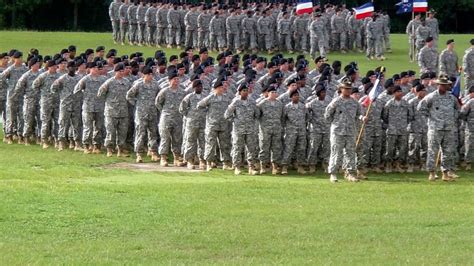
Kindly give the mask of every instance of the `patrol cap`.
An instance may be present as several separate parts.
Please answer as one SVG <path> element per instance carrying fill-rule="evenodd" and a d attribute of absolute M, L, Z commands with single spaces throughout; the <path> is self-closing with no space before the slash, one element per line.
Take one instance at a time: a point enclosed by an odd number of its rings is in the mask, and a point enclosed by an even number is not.
<path fill-rule="evenodd" d="M 299 90 L 297 89 L 295 90 L 289 93 L 291 94 L 289 95 L 291 99 L 294 95 L 299 95 Z"/>
<path fill-rule="evenodd" d="M 125 65 L 122 63 L 118 63 L 116 66 L 115 64 L 114 71 L 117 72 L 125 70 Z"/>
<path fill-rule="evenodd" d="M 98 46 L 95 51 L 98 52 L 105 51 L 105 47 L 103 46 Z"/>
<path fill-rule="evenodd" d="M 448 45 L 452 43 L 454 43 L 454 39 L 450 39 L 448 40 L 447 40 L 446 44 Z"/>
<path fill-rule="evenodd" d="M 145 75 L 153 74 L 153 69 L 151 67 L 147 66 L 146 66 L 142 69 L 142 73 Z"/>
<path fill-rule="evenodd" d="M 21 58 L 23 55 L 24 54 L 20 51 L 15 51 L 12 57 L 18 59 L 16 58 Z"/>
<path fill-rule="evenodd" d="M 415 92 L 418 92 L 426 90 L 426 87 L 424 85 L 420 84 L 417 85 L 415 90 L 417 91 Z"/>
<path fill-rule="evenodd" d="M 393 90 L 393 93 L 400 91 L 402 91 L 402 88 L 398 85 L 396 85 Z"/>
<path fill-rule="evenodd" d="M 427 37 L 425 40 L 426 43 L 428 43 L 434 40 L 433 39 L 432 37 Z"/>

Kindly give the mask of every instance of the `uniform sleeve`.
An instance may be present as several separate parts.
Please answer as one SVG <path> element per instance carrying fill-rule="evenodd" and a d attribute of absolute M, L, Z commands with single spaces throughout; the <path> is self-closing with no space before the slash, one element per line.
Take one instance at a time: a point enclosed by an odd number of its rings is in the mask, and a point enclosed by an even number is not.
<path fill-rule="evenodd" d="M 138 85 L 138 83 L 136 83 L 127 91 L 126 98 L 127 100 L 131 105 L 135 105 L 136 103 L 136 96 L 139 90 Z"/>
<path fill-rule="evenodd" d="M 228 107 L 226 110 L 224 114 L 224 118 L 228 120 L 231 120 L 234 116 L 236 108 L 237 102 L 238 101 L 233 101 Z"/>
<path fill-rule="evenodd" d="M 97 96 L 101 98 L 105 98 L 105 97 L 107 93 L 109 88 L 109 83 L 111 82 L 106 82 L 100 86 L 98 92 Z"/>
<path fill-rule="evenodd" d="M 390 106 L 391 103 L 389 101 L 384 107 L 382 111 L 382 119 L 385 124 L 388 124 L 389 120 Z"/>
<path fill-rule="evenodd" d="M 11 98 L 14 99 L 18 97 L 20 95 L 24 93 L 24 89 L 25 89 L 27 84 L 27 80 L 26 75 L 22 75 L 20 79 L 18 81 L 13 91 Z"/>
<path fill-rule="evenodd" d="M 327 122 L 332 123 L 334 119 L 334 114 L 336 109 L 336 105 L 337 101 L 332 101 L 326 108 L 325 112 L 324 117 L 325 118 Z"/>
<path fill-rule="evenodd" d="M 63 78 L 59 78 L 55 80 L 51 86 L 50 90 L 51 90 L 52 93 L 57 93 L 62 88 L 63 84 Z"/>
<path fill-rule="evenodd" d="M 426 117 L 430 116 L 429 115 L 429 111 L 430 105 L 429 98 L 426 98 L 426 97 L 422 100 L 421 100 L 417 107 L 417 111 L 421 113 L 420 114 Z"/>
<path fill-rule="evenodd" d="M 163 108 L 165 101 L 165 90 L 164 90 L 160 92 L 157 96 L 155 100 L 155 105 L 159 112 L 161 112 Z"/>
<path fill-rule="evenodd" d="M 200 101 L 197 105 L 198 108 L 203 109 L 208 107 L 210 100 L 212 96 L 212 95 L 213 94 L 209 95 Z"/>
<path fill-rule="evenodd" d="M 44 75 L 40 75 L 34 80 L 32 85 L 35 90 L 39 90 L 43 83 Z"/>
<path fill-rule="evenodd" d="M 469 116 L 471 109 L 470 105 L 471 107 L 470 100 L 467 104 L 463 105 L 460 111 L 460 118 L 463 120 L 467 120 L 468 115 Z"/>
<path fill-rule="evenodd" d="M 85 88 L 85 78 L 82 78 L 76 85 L 73 92 L 75 94 L 82 92 Z"/>
<path fill-rule="evenodd" d="M 179 106 L 179 111 L 183 116 L 187 116 L 188 112 L 189 112 L 190 106 L 189 101 L 190 95 L 186 95 L 188 96 L 184 97 Z"/>

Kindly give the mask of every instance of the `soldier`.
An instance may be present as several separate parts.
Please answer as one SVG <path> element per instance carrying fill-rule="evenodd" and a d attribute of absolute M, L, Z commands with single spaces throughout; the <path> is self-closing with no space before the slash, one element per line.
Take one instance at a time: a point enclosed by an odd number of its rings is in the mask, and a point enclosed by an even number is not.
<path fill-rule="evenodd" d="M 263 48 L 270 53 L 273 51 L 271 51 L 273 44 L 273 34 L 272 23 L 272 19 L 265 9 L 263 12 L 262 10 L 262 15 L 257 22 L 257 31 L 259 35 L 259 38 L 262 40 Z"/>
<path fill-rule="evenodd" d="M 256 122 L 258 111 L 254 101 L 248 99 L 249 93 L 248 84 L 244 83 L 238 87 L 239 96 L 234 99 L 225 112 L 224 116 L 227 120 L 231 120 L 233 122 L 232 135 L 232 161 L 234 168 L 234 173 L 240 176 L 242 163 L 242 156 L 245 150 L 248 166 L 248 171 L 250 175 L 254 175 L 258 174 L 256 166 L 258 155 L 257 147 L 258 145 Z"/>
<path fill-rule="evenodd" d="M 23 98 L 23 109 L 22 111 L 24 123 L 24 129 L 22 133 L 24 140 L 25 145 L 30 146 L 30 139 L 33 135 L 35 131 L 36 120 L 36 116 L 39 111 L 37 108 L 38 94 L 36 90 L 32 87 L 33 82 L 38 76 L 40 73 L 41 60 L 35 56 L 28 61 L 28 65 L 30 70 L 23 74 L 18 81 L 14 90 L 12 93 L 12 98 L 14 99 Z"/>
<path fill-rule="evenodd" d="M 291 22 L 289 18 L 288 17 L 288 12 L 284 11 L 282 17 L 278 21 L 277 27 L 277 31 L 279 35 L 279 39 L 280 49 L 288 51 L 290 54 L 294 52 L 292 51 L 291 38 L 292 37 L 291 30 Z"/>
<path fill-rule="evenodd" d="M 370 60 L 374 59 L 374 51 L 377 60 L 385 60 L 384 53 L 383 45 L 384 29 L 384 22 L 380 19 L 379 19 L 377 14 L 374 14 L 371 21 L 368 22 L 366 27 L 367 47 L 366 57 Z"/>
<path fill-rule="evenodd" d="M 304 15 L 300 15 L 296 16 L 293 22 L 292 26 L 292 30 L 294 41 L 295 46 L 294 49 L 300 51 L 304 53 L 308 52 L 307 46 L 308 42 L 308 31 L 310 20 L 308 14 L 302 14 Z"/>
<path fill-rule="evenodd" d="M 199 15 L 199 11 L 198 13 L 195 5 L 192 5 L 190 11 L 186 13 L 184 20 L 185 25 L 186 35 L 185 43 L 186 47 L 196 47 L 198 46 L 197 39 L 198 34 L 197 33 L 197 19 Z"/>
<path fill-rule="evenodd" d="M 33 87 L 38 91 L 41 96 L 40 101 L 41 125 L 41 138 L 43 150 L 49 148 L 49 144 L 50 138 L 54 140 L 55 147 L 59 146 L 58 137 L 59 103 L 59 99 L 58 94 L 52 92 L 51 87 L 54 81 L 59 78 L 60 74 L 57 71 L 57 66 L 53 59 L 47 62 L 47 72 L 41 73 L 38 77 L 33 83 Z"/>
<path fill-rule="evenodd" d="M 109 16 L 111 21 L 113 34 L 113 39 L 115 44 L 121 40 L 120 31 L 120 18 L 119 9 L 122 4 L 121 0 L 115 0 L 110 4 L 109 9 Z"/>
<path fill-rule="evenodd" d="M 2 124 L 2 128 L 4 135 L 3 141 L 7 143 L 5 131 L 6 121 L 6 106 L 7 90 L 6 85 L 3 80 L 3 79 L 0 78 L 0 120 Z M 7 53 L 0 53 L 0 76 L 4 70 L 8 67 L 8 63 L 9 59 Z"/>
<path fill-rule="evenodd" d="M 385 52 L 386 51 L 390 53 L 391 51 L 390 32 L 390 18 L 387 12 L 383 12 L 383 13 L 381 16 L 383 23 L 384 27 L 383 34 Z"/>
<path fill-rule="evenodd" d="M 433 182 L 436 178 L 436 167 L 435 163 L 441 148 L 441 169 L 443 173 L 442 181 L 452 181 L 458 177 L 454 172 L 454 164 L 453 160 L 454 152 L 454 132 L 460 107 L 458 101 L 455 96 L 448 92 L 451 82 L 446 75 L 440 75 L 437 81 L 438 89 L 424 98 L 418 105 L 417 110 L 423 114 L 428 120 L 428 136 L 427 169 L 429 173 L 429 180 Z"/>
<path fill-rule="evenodd" d="M 91 73 L 82 78 L 78 83 L 74 89 L 74 93 L 77 94 L 82 93 L 83 95 L 82 113 L 83 127 L 82 141 L 85 155 L 93 153 L 98 154 L 100 153 L 100 147 L 102 140 L 102 132 L 104 125 L 104 106 L 105 104 L 103 100 L 97 96 L 99 88 L 106 80 L 106 77 L 100 74 L 103 68 L 103 63 L 99 61 L 97 62 L 91 62 L 87 63 L 87 67 Z"/>
<path fill-rule="evenodd" d="M 118 63 L 114 69 L 115 75 L 103 83 L 100 87 L 97 96 L 105 100 L 105 107 L 104 111 L 106 132 L 105 145 L 107 149 L 107 157 L 111 157 L 113 153 L 113 149 L 117 146 L 117 156 L 120 157 L 127 156 L 127 152 L 125 147 L 129 120 L 128 106 L 126 98 L 126 95 L 131 86 L 131 82 L 124 77 L 125 67 L 124 63 Z"/>
<path fill-rule="evenodd" d="M 466 90 L 471 87 L 474 83 L 474 39 L 470 40 L 471 47 L 466 50 L 464 55 L 463 58 L 463 64 L 462 68 L 464 72 L 465 82 L 465 88 Z"/>
<path fill-rule="evenodd" d="M 21 115 L 20 102 L 15 101 L 11 96 L 16 85 L 21 76 L 29 70 L 24 64 L 22 59 L 23 55 L 21 51 L 15 51 L 12 55 L 13 63 L 6 69 L 0 74 L 0 83 L 3 83 L 4 89 L 2 89 L 6 91 L 6 105 L 5 109 L 6 113 L 6 119 L 5 128 L 5 133 L 7 144 L 12 144 L 15 137 L 21 136 L 22 130 L 23 118 Z M 22 140 L 21 137 L 19 140 L 21 145 Z"/>
<path fill-rule="evenodd" d="M 199 170 L 205 170 L 206 164 L 204 155 L 205 147 L 206 111 L 197 107 L 198 103 L 205 97 L 203 94 L 203 85 L 201 80 L 197 79 L 193 81 L 192 86 L 194 92 L 187 95 L 180 104 L 179 111 L 186 119 L 185 133 L 184 158 L 187 161 L 188 169 L 194 169 L 194 161 L 196 157 L 199 159 Z"/>
<path fill-rule="evenodd" d="M 352 41 L 349 47 L 350 48 L 357 48 L 360 53 L 364 52 L 363 51 L 363 45 L 364 27 L 363 20 L 358 20 L 355 18 L 355 14 L 354 14 L 349 18 L 349 22 L 348 25 L 352 35 Z M 355 41 L 355 46 L 354 44 Z"/>
<path fill-rule="evenodd" d="M 156 2 L 152 2 L 148 8 L 145 15 L 145 21 L 147 29 L 146 32 L 146 41 L 148 45 L 153 46 L 157 45 L 156 38 L 157 22 L 156 17 L 157 13 Z"/>
<path fill-rule="evenodd" d="M 306 125 L 308 118 L 308 112 L 304 104 L 299 101 L 300 98 L 298 90 L 293 90 L 289 95 L 291 102 L 285 105 L 283 111 L 284 137 L 284 145 L 282 163 L 282 174 L 288 174 L 288 167 L 293 154 L 295 154 L 297 167 L 297 172 L 300 174 L 306 174 L 304 167 L 306 163 L 306 148 L 307 144 Z M 288 85 L 297 81 L 293 80 Z"/>
<path fill-rule="evenodd" d="M 339 50 L 343 53 L 346 53 L 346 37 L 347 39 L 346 31 L 345 18 L 342 13 L 342 9 L 337 9 L 335 14 L 331 17 L 331 31 L 332 37 L 334 41 L 333 50 Z"/>
<path fill-rule="evenodd" d="M 198 108 L 206 110 L 205 151 L 204 157 L 207 163 L 206 171 L 211 171 L 215 164 L 217 159 L 216 156 L 216 149 L 219 144 L 219 151 L 224 162 L 223 166 L 223 170 L 232 170 L 229 141 L 231 137 L 229 133 L 229 125 L 224 116 L 225 111 L 232 100 L 229 96 L 224 94 L 225 90 L 224 86 L 225 78 L 222 77 L 217 79 L 213 86 L 214 91 L 198 103 Z"/>
<path fill-rule="evenodd" d="M 244 49 L 250 50 L 255 53 L 257 50 L 256 51 L 257 45 L 257 20 L 255 16 L 253 15 L 253 11 L 249 10 L 248 10 L 245 18 L 244 19 L 243 17 L 241 29 L 242 27 L 243 41 L 243 49 L 246 50 Z"/>
<path fill-rule="evenodd" d="M 183 161 L 181 153 L 182 139 L 182 130 L 183 122 L 181 114 L 179 112 L 179 106 L 185 95 L 185 88 L 180 82 L 179 77 L 177 72 L 173 71 L 168 74 L 169 85 L 160 91 L 154 102 L 160 113 L 160 120 L 159 128 L 160 142 L 158 151 L 161 156 L 161 166 L 168 167 L 168 156 L 170 149 L 173 153 L 174 161 L 174 165 L 179 167 L 186 165 Z"/>
<path fill-rule="evenodd" d="M 128 16 L 128 8 L 130 7 L 129 0 L 124 0 L 124 3 L 120 5 L 119 9 L 120 29 L 120 39 L 119 41 L 123 44 L 121 45 L 125 45 L 125 37 L 127 34 L 129 25 Z"/>
<path fill-rule="evenodd" d="M 64 149 L 69 127 L 72 127 L 72 138 L 74 141 L 74 147 L 80 147 L 80 123 L 81 118 L 80 113 L 75 112 L 74 106 L 74 102 L 79 99 L 79 95 L 74 93 L 74 88 L 82 77 L 81 75 L 76 75 L 77 66 L 75 61 L 69 61 L 67 67 L 68 73 L 61 76 L 56 80 L 53 83 L 51 87 L 51 93 L 59 96 L 59 129 L 58 136 L 59 140 L 58 151 L 62 151 Z"/>
<path fill-rule="evenodd" d="M 168 45 L 168 49 L 175 45 L 180 49 L 182 30 L 180 19 L 180 11 L 177 10 L 177 4 L 174 4 L 169 10 L 167 14 L 166 21 L 162 21 L 161 14 L 165 11 L 164 7 L 160 8 L 157 15 L 158 26 L 157 39 L 157 43 L 158 45 L 162 43 L 162 38 L 164 37 L 164 33 L 166 29 L 164 28 L 167 23 L 168 29 L 168 39 L 167 41 Z"/>
<path fill-rule="evenodd" d="M 473 160 L 474 144 L 474 90 L 474 86 L 471 86 L 468 91 L 469 95 L 471 98 L 462 106 L 460 116 L 464 120 L 466 124 L 465 129 L 465 156 L 464 161 L 466 165 L 466 170 L 471 170 L 471 164 Z"/>
<path fill-rule="evenodd" d="M 326 43 L 324 29 L 325 26 L 320 13 L 315 13 L 315 16 L 313 21 L 309 24 L 310 40 L 310 54 L 313 58 L 317 59 L 316 55 L 318 51 L 319 53 L 319 57 L 325 58 L 326 56 L 325 41 Z"/>
<path fill-rule="evenodd" d="M 127 19 L 129 23 L 129 43 L 133 45 L 136 45 L 138 41 L 138 22 L 137 18 L 138 0 L 135 0 L 133 4 L 128 8 L 127 13 Z"/>
<path fill-rule="evenodd" d="M 436 13 L 435 14 L 434 10 L 430 10 L 427 14 L 428 16 L 426 19 L 426 26 L 430 27 L 431 37 L 433 37 L 434 43 L 434 47 L 437 48 L 438 41 L 439 37 L 439 25 L 438 20 L 434 17 Z"/>
<path fill-rule="evenodd" d="M 281 102 L 277 100 L 278 94 L 276 86 L 273 84 L 268 86 L 267 93 L 268 91 L 268 97 L 257 103 L 257 107 L 259 110 L 259 147 L 260 173 L 264 175 L 269 167 L 270 161 L 272 164 L 272 174 L 276 175 L 281 173 L 282 140 L 282 131 L 283 133 L 282 122 L 283 110 L 284 106 Z"/>
<path fill-rule="evenodd" d="M 135 131 L 134 150 L 136 154 L 136 163 L 142 163 L 143 161 L 142 155 L 145 149 L 145 143 L 148 143 L 148 150 L 151 156 L 151 160 L 155 162 L 160 160 L 159 159 L 157 151 L 158 129 L 158 112 L 154 103 L 159 91 L 159 87 L 157 81 L 153 79 L 153 70 L 149 67 L 144 67 L 142 71 L 144 78 L 134 82 L 132 87 L 126 92 L 126 98 L 129 103 L 134 106 L 134 117 Z"/>
<path fill-rule="evenodd" d="M 338 181 L 336 174 L 343 160 L 344 160 L 347 180 L 352 182 L 356 182 L 359 180 L 354 176 L 356 169 L 355 155 L 356 134 L 358 119 L 362 114 L 361 105 L 350 96 L 352 91 L 352 84 L 347 78 L 338 86 L 341 91 L 341 95 L 335 98 L 327 107 L 324 115 L 326 120 L 331 123 L 330 134 L 331 153 L 329 160 L 328 172 L 330 175 L 330 181 L 334 183 Z M 363 121 L 367 121 L 367 117 L 363 117 Z"/>
<path fill-rule="evenodd" d="M 423 170 L 426 161 L 427 141 L 427 130 L 428 132 L 427 120 L 425 116 L 417 111 L 418 104 L 427 94 L 426 88 L 423 84 L 418 84 L 415 88 L 416 97 L 412 98 L 408 103 L 410 109 L 413 115 L 413 117 L 408 126 L 409 133 L 408 148 L 408 164 L 407 172 L 409 173 L 413 172 L 413 168 L 416 167 Z"/>
<path fill-rule="evenodd" d="M 137 41 L 139 46 L 143 46 L 146 42 L 147 41 L 146 36 L 146 31 L 147 27 L 146 20 L 146 13 L 148 8 L 143 0 L 141 0 L 137 9 L 136 14 L 138 25 L 137 24 L 138 29 L 137 36 Z"/>
<path fill-rule="evenodd" d="M 403 173 L 406 162 L 407 155 L 408 137 L 407 127 L 409 122 L 412 118 L 413 114 L 407 103 L 403 98 L 403 92 L 400 86 L 395 86 L 393 93 L 394 97 L 385 104 L 382 114 L 383 120 L 387 127 L 386 133 L 387 135 L 386 141 L 385 158 L 386 161 L 385 172 L 390 174 L 393 166 L 398 173 Z M 398 159 L 396 155 L 398 150 Z"/>
<path fill-rule="evenodd" d="M 447 48 L 442 51 L 439 56 L 439 73 L 447 75 L 449 77 L 457 77 L 459 68 L 458 63 L 458 58 L 457 54 L 454 50 L 454 41 L 455 40 L 451 39 L 447 41 Z M 435 40 L 432 41 L 435 42 Z"/>
<path fill-rule="evenodd" d="M 322 168 L 326 170 L 327 166 L 329 153 L 329 125 L 322 114 L 324 113 L 331 100 L 329 97 L 326 97 L 326 87 L 322 84 L 317 84 L 313 89 L 316 95 L 315 98 L 306 104 L 306 109 L 308 110 L 310 118 L 309 120 L 310 126 L 309 130 L 310 134 L 310 147 L 308 153 L 308 157 L 309 173 L 314 173 L 316 169 L 316 164 L 318 163 L 318 159 L 322 159 Z"/>
<path fill-rule="evenodd" d="M 425 44 L 425 42 L 428 37 L 432 37 L 430 28 L 426 26 L 426 23 L 424 19 L 421 20 L 421 25 L 417 28 L 415 32 L 416 38 L 416 46 L 417 56 Z"/>
<path fill-rule="evenodd" d="M 207 9 L 204 5 L 202 13 L 198 16 L 197 22 L 198 30 L 198 47 L 200 48 L 209 47 L 209 30 L 210 22 L 212 18 L 212 16 L 209 12 L 208 7 Z"/>
<path fill-rule="evenodd" d="M 434 45 L 432 37 L 429 37 L 425 40 L 426 42 L 425 46 L 421 49 L 418 55 L 418 64 L 420 68 L 420 72 L 423 73 L 432 72 L 436 73 L 438 68 L 438 54 L 436 50 L 433 45 Z"/>
<path fill-rule="evenodd" d="M 416 48 L 415 43 L 416 45 L 416 32 L 417 28 L 421 25 L 421 17 L 420 13 L 416 13 L 414 18 L 408 24 L 406 28 L 406 33 L 408 34 L 409 42 L 409 56 L 412 63 L 417 58 L 416 55 L 417 55 Z"/>
<path fill-rule="evenodd" d="M 216 11 L 213 17 L 210 22 L 209 28 L 210 38 L 210 44 L 209 48 L 212 50 L 216 50 L 223 51 L 223 50 L 226 45 L 226 37 L 225 33 L 226 27 L 225 18 L 222 16 L 221 11 Z"/>
<path fill-rule="evenodd" d="M 230 9 L 230 14 L 231 15 L 226 18 L 226 22 L 227 44 L 227 48 L 231 50 L 237 50 L 237 52 L 240 52 L 240 45 L 241 23 L 241 19 L 240 14 L 238 9 L 234 10 Z"/>

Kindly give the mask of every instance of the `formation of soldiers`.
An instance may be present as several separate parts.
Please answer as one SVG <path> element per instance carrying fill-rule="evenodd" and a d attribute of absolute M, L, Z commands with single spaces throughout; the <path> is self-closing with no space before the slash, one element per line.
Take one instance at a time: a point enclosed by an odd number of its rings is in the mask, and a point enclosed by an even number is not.
<path fill-rule="evenodd" d="M 345 5 L 336 6 L 329 4 L 315 9 L 313 14 L 296 15 L 295 6 L 282 3 L 263 4 L 259 3 L 237 4 L 228 6 L 219 4 L 193 4 L 165 3 L 154 0 L 142 1 L 114 0 L 109 7 L 109 14 L 112 25 L 114 41 L 123 45 L 127 39 L 129 44 L 142 46 L 144 45 L 162 47 L 191 47 L 197 49 L 206 47 L 212 51 L 223 51 L 229 49 L 237 52 L 246 51 L 250 52 L 265 51 L 270 53 L 280 51 L 310 53 L 312 57 L 325 56 L 331 51 L 340 51 L 344 53 L 351 51 L 366 52 L 367 58 L 372 59 L 384 60 L 385 51 L 391 52 L 390 41 L 390 17 L 384 12 L 375 13 L 372 17 L 357 21 L 353 10 L 347 9 Z"/>
<path fill-rule="evenodd" d="M 450 181 L 457 177 L 454 171 L 459 165 L 470 170 L 474 149 L 474 109 L 474 38 L 463 59 L 467 87 L 460 99 L 451 94 L 454 77 L 449 77 L 442 68 L 417 75 L 414 71 L 405 71 L 389 78 L 384 68 L 380 67 L 361 75 L 355 61 L 345 65 L 336 60 L 330 64 L 325 57 L 319 56 L 314 59 L 315 67 L 311 69 L 305 55 L 287 58 L 278 53 L 269 60 L 256 54 L 245 54 L 241 57 L 229 50 L 219 53 L 216 58 L 210 57 L 206 48 L 195 50 L 188 48 L 178 56 L 168 56 L 161 50 L 157 50 L 154 57 L 144 58 L 141 52 L 120 56 L 115 48 L 107 51 L 101 46 L 78 53 L 73 45 L 53 56 L 40 56 L 38 49 L 31 49 L 28 56 L 14 49 L 0 55 L 0 111 L 3 119 L 4 141 L 9 144 L 16 142 L 23 145 L 40 144 L 45 150 L 52 145 L 59 151 L 69 148 L 89 154 L 99 154 L 105 151 L 107 156 L 127 156 L 134 150 L 138 164 L 143 162 L 145 155 L 166 168 L 172 156 L 174 165 L 210 171 L 219 165 L 239 175 L 246 165 L 250 174 L 287 174 L 289 169 L 294 167 L 299 174 L 314 173 L 318 167 L 328 172 L 333 182 L 337 181 L 336 174 L 341 170 L 349 181 L 365 180 L 367 172 L 412 172 L 418 169 L 426 169 L 430 172 L 429 179 L 435 180 L 438 160 L 443 172 L 442 180 Z M 382 86 L 384 91 L 373 101 L 370 92 Z"/>

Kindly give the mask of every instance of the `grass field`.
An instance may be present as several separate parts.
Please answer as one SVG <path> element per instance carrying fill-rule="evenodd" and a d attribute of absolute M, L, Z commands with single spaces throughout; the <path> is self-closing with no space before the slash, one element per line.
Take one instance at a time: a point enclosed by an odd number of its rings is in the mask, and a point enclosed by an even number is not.
<path fill-rule="evenodd" d="M 468 265 L 474 263 L 474 177 L 472 173 L 459 172 L 462 178 L 452 183 L 428 182 L 426 173 L 369 175 L 369 182 L 330 184 L 327 176 L 320 172 L 313 176 L 235 176 L 230 172 L 217 171 L 210 173 L 146 173 L 115 169 L 105 169 L 100 166 L 133 159 L 107 158 L 103 155 L 87 155 L 70 151 L 41 150 L 39 146 L 26 146 L 0 144 L 0 264 L 5 265 L 42 264 L 291 264 L 455 264 Z M 53 52 L 69 44 L 77 44 L 81 49 L 102 44 L 112 48 L 109 34 L 0 32 L 0 50 L 38 48 L 44 54 Z M 397 72 L 413 66 L 406 61 L 406 38 L 398 35 L 393 37 L 394 52 L 384 64 Z M 346 62 L 353 59 L 361 62 L 361 68 L 365 69 L 378 63 L 367 63 L 360 55 L 332 56 Z M 129 47 L 119 47 L 119 51 L 129 53 L 138 49 Z M 455 36 L 466 43 L 470 36 Z M 153 49 L 140 48 L 149 55 Z"/>

